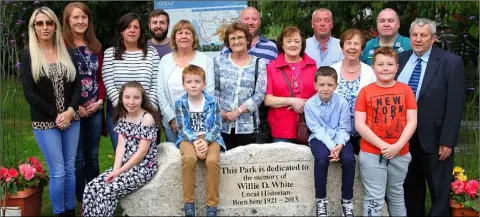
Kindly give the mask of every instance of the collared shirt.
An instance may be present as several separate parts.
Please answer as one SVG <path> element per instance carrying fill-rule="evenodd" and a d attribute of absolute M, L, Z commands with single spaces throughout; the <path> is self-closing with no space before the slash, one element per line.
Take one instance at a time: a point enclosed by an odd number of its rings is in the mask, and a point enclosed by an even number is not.
<path fill-rule="evenodd" d="M 311 58 L 315 60 L 317 64 L 317 68 L 324 66 L 329 66 L 334 64 L 343 60 L 344 56 L 341 48 L 339 39 L 332 37 L 330 37 L 326 44 L 326 50 L 322 50 L 320 43 L 316 39 L 314 35 L 306 40 L 306 46 L 305 53 Z"/>
<path fill-rule="evenodd" d="M 263 59 L 267 65 L 271 61 L 276 59 L 278 55 L 278 51 L 275 43 L 266 38 L 261 34 L 259 34 L 259 40 L 254 44 L 256 45 L 252 46 L 248 52 L 248 54 L 252 55 L 259 58 Z M 227 47 L 223 47 L 222 54 L 230 54 L 231 52 Z"/>
<path fill-rule="evenodd" d="M 221 131 L 221 111 L 218 103 L 213 96 L 211 96 L 203 90 L 204 99 L 203 114 L 202 116 L 204 128 L 206 130 L 204 139 L 210 143 L 216 141 L 224 151 L 226 149 L 225 145 L 220 133 Z M 192 128 L 191 122 L 190 111 L 190 106 L 187 92 L 182 97 L 175 102 L 175 107 L 176 121 L 178 129 L 178 138 L 176 142 L 178 148 L 181 142 L 182 141 L 187 141 L 191 143 L 197 139 L 197 136 Z"/>
<path fill-rule="evenodd" d="M 338 144 L 344 144 L 349 141 L 350 137 L 348 132 L 351 131 L 351 123 L 348 102 L 343 98 L 334 93 L 329 101 L 325 103 L 320 98 L 318 94 L 315 95 L 307 101 L 304 108 L 306 123 L 312 133 L 309 138 L 309 142 L 313 137 L 324 143 L 330 151 Z"/>
<path fill-rule="evenodd" d="M 374 53 L 376 49 L 380 47 L 379 42 L 379 37 L 377 37 L 372 39 L 367 42 L 365 47 L 360 58 L 361 61 L 369 65 L 372 65 L 372 58 Z M 392 47 L 398 53 L 412 49 L 411 47 L 410 40 L 408 37 L 400 36 L 402 35 L 398 34 Z"/>
<path fill-rule="evenodd" d="M 421 66 L 422 64 L 422 68 L 416 93 L 415 98 L 418 100 L 419 95 L 422 85 L 425 72 L 429 58 L 432 49 L 430 46 L 430 49 L 424 54 L 420 57 L 419 57 L 413 52 L 406 64 L 405 66 L 399 75 L 397 79 L 397 81 L 404 83 L 408 85 L 410 78 L 417 63 L 417 59 L 420 58 L 422 61 Z"/>

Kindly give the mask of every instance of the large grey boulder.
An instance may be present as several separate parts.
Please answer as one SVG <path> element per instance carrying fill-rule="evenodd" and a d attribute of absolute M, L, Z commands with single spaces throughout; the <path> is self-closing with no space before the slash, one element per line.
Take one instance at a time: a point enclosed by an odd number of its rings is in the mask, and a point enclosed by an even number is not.
<path fill-rule="evenodd" d="M 221 154 L 221 167 L 220 188 L 219 216 L 315 216 L 314 160 L 309 147 L 288 143 L 273 143 L 271 144 L 253 144 L 233 149 Z M 159 170 L 153 179 L 142 188 L 120 200 L 120 204 L 125 209 L 124 213 L 130 216 L 184 216 L 181 175 L 181 156 L 179 151 L 173 143 L 160 143 L 158 155 Z M 341 196 L 341 163 L 331 163 L 328 174 L 327 195 L 329 216 L 341 216 L 340 200 Z M 205 216 L 205 172 L 203 162 L 198 164 L 195 194 L 196 198 L 195 204 L 197 216 Z M 360 179 L 357 160 L 354 190 L 354 207 L 356 216 L 363 216 L 363 187 Z M 385 206 L 383 214 L 387 215 Z"/>

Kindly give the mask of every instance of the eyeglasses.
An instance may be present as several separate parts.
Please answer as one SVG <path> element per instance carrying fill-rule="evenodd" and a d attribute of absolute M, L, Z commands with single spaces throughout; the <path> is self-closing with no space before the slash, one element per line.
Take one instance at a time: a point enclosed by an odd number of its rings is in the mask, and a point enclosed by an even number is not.
<path fill-rule="evenodd" d="M 46 25 L 46 26 L 50 27 L 56 24 L 55 23 L 53 20 L 47 20 L 45 21 L 36 21 L 34 22 L 34 26 L 37 26 L 42 27 Z"/>
<path fill-rule="evenodd" d="M 236 37 L 231 37 L 230 36 L 229 41 L 233 42 L 239 40 L 237 41 L 242 41 L 247 38 L 245 37 L 247 36 L 238 36 Z"/>

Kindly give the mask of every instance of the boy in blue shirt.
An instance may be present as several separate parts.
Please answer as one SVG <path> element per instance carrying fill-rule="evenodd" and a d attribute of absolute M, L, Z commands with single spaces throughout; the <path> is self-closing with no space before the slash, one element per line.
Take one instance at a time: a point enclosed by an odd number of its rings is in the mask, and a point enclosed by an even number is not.
<path fill-rule="evenodd" d="M 220 133 L 221 127 L 221 117 L 219 105 L 215 98 L 204 91 L 205 85 L 205 72 L 201 67 L 194 65 L 189 65 L 182 71 L 182 84 L 187 93 L 177 100 L 175 104 L 176 121 L 178 129 L 178 137 L 176 144 L 180 149 L 182 160 L 182 182 L 184 205 L 185 216 L 195 216 L 194 199 L 194 193 L 197 164 L 198 160 L 205 160 L 206 174 L 206 199 L 207 211 L 206 216 L 216 216 L 217 212 L 217 206 L 219 202 L 219 186 L 220 174 L 219 157 L 220 151 L 226 151 L 225 145 Z"/>
<path fill-rule="evenodd" d="M 315 161 L 314 169 L 316 208 L 317 216 L 327 216 L 326 202 L 326 186 L 329 162 L 341 161 L 342 165 L 342 198 L 341 203 L 343 216 L 349 216 L 353 217 L 353 204 L 352 204 L 355 169 L 355 161 L 353 147 L 349 141 L 350 137 L 349 134 L 351 123 L 348 102 L 343 98 L 334 93 L 337 86 L 337 73 L 332 67 L 324 66 L 316 70 L 314 86 L 318 93 L 309 99 L 306 103 L 304 108 L 306 123 L 312 133 L 309 138 L 309 142 Z"/>

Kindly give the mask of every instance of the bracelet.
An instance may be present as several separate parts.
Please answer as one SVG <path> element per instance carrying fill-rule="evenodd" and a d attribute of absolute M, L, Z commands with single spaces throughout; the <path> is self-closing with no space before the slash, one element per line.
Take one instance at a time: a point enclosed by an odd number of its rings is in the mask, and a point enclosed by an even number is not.
<path fill-rule="evenodd" d="M 237 108 L 237 109 L 241 115 L 243 113 L 240 107 Z"/>
<path fill-rule="evenodd" d="M 99 99 L 97 102 L 97 105 L 98 103 L 101 107 L 103 104 L 103 100 Z"/>

